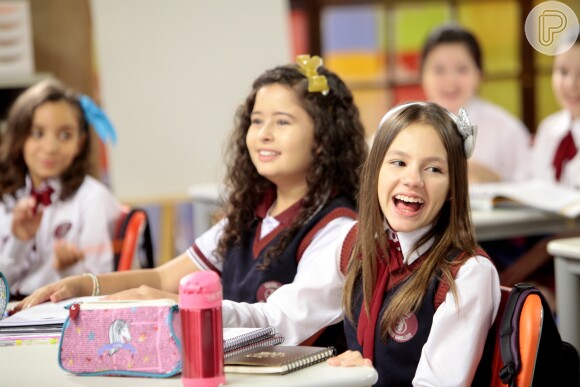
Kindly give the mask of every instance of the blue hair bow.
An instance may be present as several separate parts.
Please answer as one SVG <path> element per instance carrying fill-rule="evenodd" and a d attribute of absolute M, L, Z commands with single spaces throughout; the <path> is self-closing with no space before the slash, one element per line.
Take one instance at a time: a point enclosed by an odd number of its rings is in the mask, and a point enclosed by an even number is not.
<path fill-rule="evenodd" d="M 92 126 L 103 142 L 111 141 L 111 143 L 116 144 L 117 140 L 116 133 L 111 123 L 103 110 L 96 105 L 91 98 L 85 95 L 83 95 L 78 99 L 87 120 Z"/>

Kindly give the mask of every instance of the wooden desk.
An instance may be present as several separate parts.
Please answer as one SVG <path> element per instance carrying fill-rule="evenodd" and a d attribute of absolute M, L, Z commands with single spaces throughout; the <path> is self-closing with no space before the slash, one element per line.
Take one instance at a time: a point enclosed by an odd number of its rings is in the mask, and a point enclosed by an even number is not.
<path fill-rule="evenodd" d="M 563 239 L 557 239 L 548 243 L 547 248 L 549 253 L 555 257 L 556 300 L 557 304 L 557 311 L 559 323 L 559 331 L 563 340 L 571 343 L 575 348 L 580 350 L 580 238 L 567 238 Z"/>
<path fill-rule="evenodd" d="M 35 345 L 0 347 L 0 380 L 2 386 L 11 387 L 29 386 L 56 387 L 99 387 L 103 386 L 142 387 L 152 386 L 157 387 L 165 386 L 182 387 L 180 376 L 169 378 L 157 378 L 94 376 L 76 376 L 63 371 L 58 364 L 58 344 L 39 344 Z M 310 367 L 281 376 L 226 374 L 226 386 L 241 387 L 279 386 L 288 387 L 345 387 L 370 386 L 376 382 L 378 375 L 375 369 L 370 367 L 332 367 L 323 362 Z"/>

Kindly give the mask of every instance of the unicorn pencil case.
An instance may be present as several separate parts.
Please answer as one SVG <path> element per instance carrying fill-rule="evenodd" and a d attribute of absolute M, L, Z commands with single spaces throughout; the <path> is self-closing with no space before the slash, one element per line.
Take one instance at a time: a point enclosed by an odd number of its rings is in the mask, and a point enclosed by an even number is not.
<path fill-rule="evenodd" d="M 104 300 L 76 303 L 69 305 L 69 314 L 63 326 L 59 349 L 59 365 L 63 370 L 79 375 L 115 375 L 157 377 L 169 377 L 181 372 L 181 328 L 177 304 L 173 300 L 161 300 L 111 301 Z"/>

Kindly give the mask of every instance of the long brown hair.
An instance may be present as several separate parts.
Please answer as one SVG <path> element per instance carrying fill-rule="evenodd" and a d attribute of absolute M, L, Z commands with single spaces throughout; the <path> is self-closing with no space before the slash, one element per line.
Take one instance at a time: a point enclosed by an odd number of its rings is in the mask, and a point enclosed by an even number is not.
<path fill-rule="evenodd" d="M 222 257 L 231 246 L 242 243 L 243 236 L 255 217 L 255 210 L 267 190 L 276 188 L 274 184 L 259 174 L 252 162 L 246 144 L 246 137 L 251 121 L 251 115 L 258 90 L 267 85 L 278 84 L 289 86 L 294 90 L 302 106 L 314 122 L 314 142 L 311 150 L 313 161 L 306 177 L 308 192 L 302 200 L 302 205 L 298 215 L 287 229 L 283 231 L 278 243 L 267 251 L 264 262 L 264 266 L 281 253 L 303 225 L 332 192 L 346 196 L 354 203 L 358 185 L 360 168 L 365 159 L 367 151 L 363 128 L 351 92 L 337 75 L 323 67 L 318 67 L 318 74 L 326 76 L 330 91 L 326 94 L 308 91 L 308 80 L 298 69 L 297 65 L 287 65 L 268 70 L 254 81 L 252 89 L 245 101 L 237 110 L 235 125 L 228 149 L 228 170 L 226 178 L 226 184 L 228 195 L 225 207 L 227 222 L 216 252 Z"/>
<path fill-rule="evenodd" d="M 361 279 L 364 298 L 364 307 L 368 314 L 373 290 L 376 284 L 376 276 L 380 254 L 389 259 L 387 244 L 383 223 L 384 216 L 379 205 L 377 189 L 379 172 L 385 156 L 395 137 L 409 126 L 415 124 L 431 125 L 438 133 L 447 152 L 450 181 L 449 193 L 451 200 L 446 201 L 433 223 L 432 227 L 415 245 L 414 250 L 433 238 L 434 244 L 425 254 L 425 260 L 418 270 L 399 288 L 389 303 L 381 319 L 381 326 L 384 338 L 389 330 L 405 313 L 417 311 L 423 301 L 431 280 L 438 275 L 450 282 L 452 291 L 456 296 L 456 288 L 451 273 L 451 265 L 461 264 L 463 260 L 450 263 L 447 259 L 453 251 L 467 252 L 466 258 L 475 255 L 477 246 L 470 216 L 468 195 L 467 162 L 463 146 L 463 140 L 454 121 L 444 109 L 433 103 L 414 103 L 395 111 L 387 113 L 378 130 L 369 156 L 363 167 L 360 189 L 359 208 L 359 230 L 345 285 L 343 301 L 347 316 L 352 321 L 359 316 L 353 316 L 352 311 L 355 291 Z"/>
<path fill-rule="evenodd" d="M 90 160 L 91 141 L 88 132 L 88 124 L 78 100 L 78 95 L 57 80 L 46 80 L 28 88 L 19 96 L 11 107 L 8 115 L 6 131 L 2 136 L 0 143 L 0 200 L 5 193 L 14 196 L 17 190 L 25 186 L 25 179 L 28 169 L 24 159 L 23 149 L 26 141 L 30 135 L 35 112 L 38 107 L 47 102 L 66 101 L 77 116 L 80 135 L 84 138 L 81 149 L 68 169 L 64 171 L 60 177 L 62 188 L 60 199 L 64 200 L 73 195 L 82 183 L 86 175 L 90 173 L 92 166 Z"/>

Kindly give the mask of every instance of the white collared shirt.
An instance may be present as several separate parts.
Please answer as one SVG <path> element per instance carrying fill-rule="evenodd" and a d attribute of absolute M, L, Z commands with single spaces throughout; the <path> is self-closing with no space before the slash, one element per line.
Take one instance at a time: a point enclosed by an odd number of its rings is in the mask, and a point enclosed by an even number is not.
<path fill-rule="evenodd" d="M 61 190 L 60 182 L 56 179 L 52 179 L 47 182 L 54 190 L 51 196 L 53 202 L 43 210 L 43 215 L 38 232 L 32 240 L 24 242 L 19 240 L 11 234 L 12 222 L 12 210 L 18 200 L 30 195 L 31 185 L 30 179 L 26 178 L 26 186 L 16 191 L 16 199 L 5 194 L 4 201 L 0 203 L 0 269 L 8 281 L 11 293 L 30 294 L 40 287 L 71 275 L 80 274 L 84 272 L 101 273 L 113 271 L 113 252 L 112 243 L 114 231 L 121 214 L 121 205 L 108 189 L 100 182 L 87 175 L 75 194 L 64 201 L 58 200 Z M 61 239 L 85 250 L 85 258 L 64 270 L 58 272 L 52 267 L 53 255 L 53 246 L 56 239 Z"/>
<path fill-rule="evenodd" d="M 292 283 L 283 285 L 267 298 L 266 302 L 248 304 L 224 300 L 222 304 L 223 320 L 224 327 L 255 327 L 274 326 L 281 335 L 285 337 L 284 345 L 298 345 L 326 326 L 336 324 L 342 320 L 342 291 L 345 278 L 340 269 L 340 253 L 343 240 L 356 221 L 348 217 L 339 217 L 330 222 L 316 233 L 312 241 L 305 250 L 299 262 L 296 274 Z M 196 239 L 195 244 L 215 268 L 221 272 L 222 264 L 214 252 L 226 221 L 222 221 Z M 262 220 L 261 237 L 264 237 L 278 226 L 278 220 L 269 215 Z M 186 252 L 197 266 L 206 270 L 209 269 L 191 247 Z"/>
<path fill-rule="evenodd" d="M 429 337 L 422 349 L 421 356 L 413 382 L 413 386 L 465 386 L 471 384 L 482 354 L 488 332 L 496 317 L 501 297 L 498 273 L 492 262 L 480 255 L 468 259 L 460 268 L 455 279 L 458 297 L 458 310 L 452 291 L 448 291 L 444 301 L 435 312 Z M 412 247 L 430 227 L 426 227 L 409 233 L 397 232 L 405 264 L 409 265 L 418 258 L 433 244 L 432 239 L 411 254 Z"/>
<path fill-rule="evenodd" d="M 559 184 L 575 189 L 580 190 L 580 118 L 575 119 L 572 123 L 572 117 L 570 113 L 564 109 L 545 118 L 540 124 L 534 140 L 533 151 L 533 166 L 534 178 L 555 182 L 555 173 L 552 163 L 557 150 L 562 140 L 567 134 L 570 129 L 572 129 L 572 135 L 575 143 L 579 151 L 574 158 L 564 164 Z"/>
<path fill-rule="evenodd" d="M 470 120 L 478 128 L 474 152 L 471 158 L 499 175 L 503 181 L 519 181 L 529 179 L 531 172 L 529 167 L 531 160 L 531 134 L 521 121 L 502 108 L 478 97 L 473 97 L 464 108 L 467 112 Z"/>

